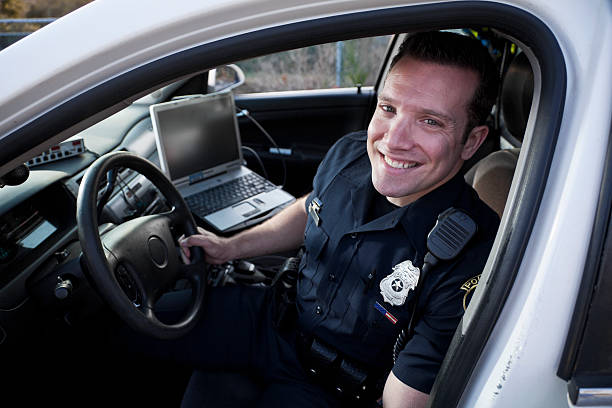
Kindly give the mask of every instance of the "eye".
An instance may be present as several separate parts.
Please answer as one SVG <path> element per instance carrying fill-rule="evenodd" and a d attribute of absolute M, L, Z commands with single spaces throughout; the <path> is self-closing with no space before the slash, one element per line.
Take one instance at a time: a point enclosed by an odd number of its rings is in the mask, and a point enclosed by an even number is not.
<path fill-rule="evenodd" d="M 431 126 L 441 126 L 441 124 L 436 120 L 429 118 L 428 118 L 424 120 L 424 123 Z"/>
<path fill-rule="evenodd" d="M 392 113 L 396 113 L 396 109 L 393 106 L 385 104 L 381 104 L 380 107 L 384 112 Z"/>

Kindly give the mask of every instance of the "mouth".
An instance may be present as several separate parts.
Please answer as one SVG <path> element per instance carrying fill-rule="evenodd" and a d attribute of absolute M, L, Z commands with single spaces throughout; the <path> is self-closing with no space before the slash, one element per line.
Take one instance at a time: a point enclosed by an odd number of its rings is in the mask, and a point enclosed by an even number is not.
<path fill-rule="evenodd" d="M 383 155 L 384 160 L 390 167 L 398 169 L 409 169 L 414 168 L 420 165 L 419 163 L 410 161 L 399 161 L 391 159 L 385 155 Z"/>

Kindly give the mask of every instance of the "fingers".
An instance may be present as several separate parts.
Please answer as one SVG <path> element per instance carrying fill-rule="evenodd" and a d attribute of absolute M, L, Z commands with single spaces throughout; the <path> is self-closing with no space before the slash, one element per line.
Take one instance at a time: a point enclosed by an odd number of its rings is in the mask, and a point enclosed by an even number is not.
<path fill-rule="evenodd" d="M 180 247 L 180 253 L 182 261 L 186 264 L 190 264 L 190 251 L 189 247 L 186 242 L 186 238 L 183 234 L 180 238 L 179 236 L 178 242 Z"/>
<path fill-rule="evenodd" d="M 202 235 L 192 235 L 190 236 L 185 238 L 181 241 L 180 242 L 181 246 L 185 247 L 186 248 L 194 246 L 199 246 L 203 248 L 205 248 L 209 242 L 210 242 L 208 238 Z"/>
<path fill-rule="evenodd" d="M 221 264 L 229 261 L 226 252 L 226 246 L 223 239 L 221 239 L 214 234 L 202 229 L 202 233 L 180 238 L 179 242 L 182 252 L 183 260 L 190 257 L 190 252 L 189 248 L 195 246 L 200 247 L 204 250 L 206 262 L 213 264 Z"/>
<path fill-rule="evenodd" d="M 180 252 L 181 260 L 182 258 L 183 263 L 188 265 L 189 264 L 191 263 L 189 250 L 185 248 L 182 248 Z"/>
<path fill-rule="evenodd" d="M 210 243 L 210 234 L 204 230 L 205 234 L 197 234 L 186 237 L 183 235 L 179 238 L 179 242 L 180 246 L 186 249 L 193 246 L 199 246 L 204 248 L 209 241 Z"/>

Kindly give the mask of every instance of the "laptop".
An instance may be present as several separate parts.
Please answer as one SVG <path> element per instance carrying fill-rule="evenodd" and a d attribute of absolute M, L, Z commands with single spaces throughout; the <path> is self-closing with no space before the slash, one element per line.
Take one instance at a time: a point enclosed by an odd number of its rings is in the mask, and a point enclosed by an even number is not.
<path fill-rule="evenodd" d="M 242 152 L 233 94 L 229 91 L 204 95 L 192 95 L 179 99 L 149 106 L 161 169 L 179 191 L 194 214 L 219 232 L 229 232 L 249 226 L 270 217 L 295 200 L 293 196 L 246 167 Z"/>

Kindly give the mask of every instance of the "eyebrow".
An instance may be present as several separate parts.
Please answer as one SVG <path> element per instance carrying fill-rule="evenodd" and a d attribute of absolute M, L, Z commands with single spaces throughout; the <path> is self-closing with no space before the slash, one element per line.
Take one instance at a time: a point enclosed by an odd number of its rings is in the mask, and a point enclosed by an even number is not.
<path fill-rule="evenodd" d="M 382 94 L 378 96 L 378 101 L 387 102 L 393 104 L 397 104 L 397 102 L 394 98 L 388 97 Z"/>
<path fill-rule="evenodd" d="M 445 114 L 435 110 L 424 108 L 420 108 L 419 111 L 421 113 L 430 115 L 438 117 L 448 122 L 452 125 L 456 125 L 456 120 L 453 118 Z M 396 99 L 383 95 L 378 96 L 378 101 L 381 102 L 389 103 L 393 105 L 397 105 L 398 103 Z"/>
<path fill-rule="evenodd" d="M 427 114 L 434 116 L 436 116 L 448 122 L 452 125 L 456 125 L 456 120 L 453 118 L 440 112 L 428 109 L 422 109 L 421 112 Z"/>

